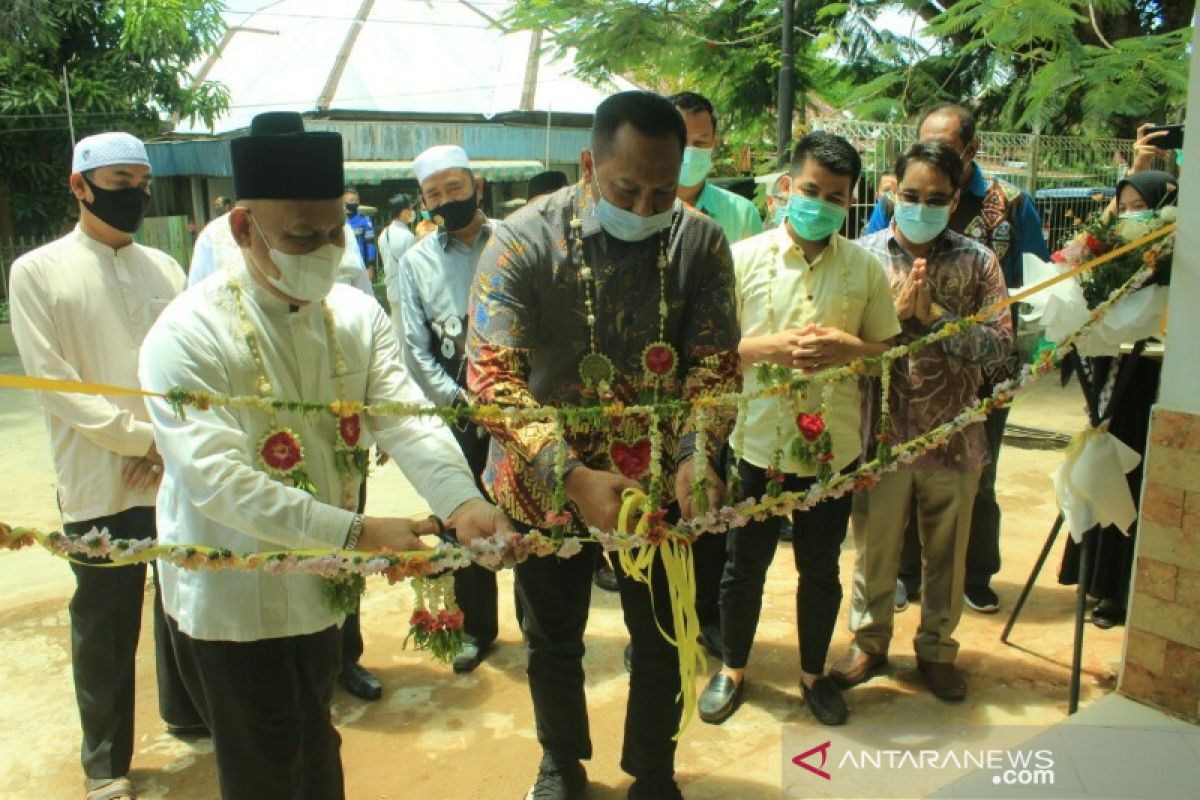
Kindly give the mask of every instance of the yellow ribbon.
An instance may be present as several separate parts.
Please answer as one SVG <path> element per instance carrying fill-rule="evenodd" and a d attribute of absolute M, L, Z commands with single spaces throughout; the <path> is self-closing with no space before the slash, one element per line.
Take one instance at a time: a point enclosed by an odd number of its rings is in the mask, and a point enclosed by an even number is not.
<path fill-rule="evenodd" d="M 165 395 L 155 392 L 149 392 L 142 389 L 103 384 L 33 377 L 0 374 L 0 388 L 83 394 L 152 397 L 165 397 Z"/>
<path fill-rule="evenodd" d="M 620 566 L 632 580 L 646 584 L 650 595 L 652 614 L 661 636 L 678 651 L 681 686 L 678 698 L 682 703 L 682 713 L 679 728 L 673 738 L 677 742 L 694 716 L 697 703 L 696 679 L 706 669 L 707 663 L 699 642 L 700 626 L 696 609 L 696 586 L 693 555 L 691 544 L 672 531 L 659 547 L 650 546 L 633 549 L 627 548 L 619 551 Z M 638 488 L 629 488 L 622 493 L 622 504 L 618 514 L 618 533 L 645 536 L 649 531 L 645 492 Z M 652 579 L 655 554 L 661 557 L 668 588 L 674 634 L 670 635 L 659 623 L 655 607 Z"/>

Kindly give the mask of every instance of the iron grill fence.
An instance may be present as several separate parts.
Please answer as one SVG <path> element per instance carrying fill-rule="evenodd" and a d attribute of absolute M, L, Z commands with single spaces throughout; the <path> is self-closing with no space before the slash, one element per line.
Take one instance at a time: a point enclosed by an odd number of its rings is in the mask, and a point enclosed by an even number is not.
<path fill-rule="evenodd" d="M 1133 139 L 1067 137 L 985 131 L 978 134 L 981 144 L 976 160 L 988 177 L 997 176 L 1027 191 L 1034 199 L 1043 223 L 1043 232 L 1052 251 L 1060 247 L 1077 220 L 1084 219 L 1104 206 L 1112 196 L 1115 185 L 1132 159 Z M 852 142 L 862 155 L 864 175 L 859 187 L 857 202 L 847 220 L 847 236 L 857 236 L 864 230 L 877 199 L 880 177 L 891 172 L 899 154 L 916 139 L 915 125 L 834 119 L 815 120 L 814 127 L 840 135 Z"/>

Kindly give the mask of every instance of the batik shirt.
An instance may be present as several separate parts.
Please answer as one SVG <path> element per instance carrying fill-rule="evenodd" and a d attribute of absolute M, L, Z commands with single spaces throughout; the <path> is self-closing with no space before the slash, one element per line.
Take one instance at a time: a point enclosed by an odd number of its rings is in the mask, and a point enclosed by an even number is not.
<path fill-rule="evenodd" d="M 923 349 L 918 355 L 893 362 L 889 398 L 894 442 L 905 442 L 953 419 L 976 399 L 984 372 L 1003 362 L 1012 347 L 1013 335 L 1009 313 L 1004 311 L 962 333 Z M 941 233 L 924 256 L 932 301 L 944 307 L 944 317 L 930 329 L 913 317 L 902 321 L 902 332 L 896 343 L 906 344 L 931 333 L 944 324 L 967 317 L 1007 298 L 1007 288 L 995 253 L 973 240 L 948 230 Z M 912 463 L 916 469 L 980 469 L 988 460 L 983 424 L 978 422 L 953 435 L 943 447 L 922 456 Z M 900 245 L 891 227 L 858 240 L 859 244 L 875 253 L 887 268 L 893 293 L 898 293 L 911 269 L 915 258 Z M 863 391 L 864 442 L 868 455 L 874 452 L 875 435 L 880 415 L 879 381 L 872 381 Z"/>
<path fill-rule="evenodd" d="M 738 390 L 740 383 L 734 273 L 728 243 L 716 223 L 678 203 L 670 229 L 643 242 L 625 243 L 606 234 L 595 219 L 592 193 L 579 184 L 538 199 L 513 215 L 495 232 L 477 267 L 468 332 L 469 385 L 481 402 L 511 407 L 584 405 L 613 400 L 632 405 L 646 398 L 642 361 L 647 346 L 659 340 L 659 251 L 665 245 L 667 254 L 665 339 L 679 355 L 659 394 L 661 398 L 694 398 L 703 394 Z M 518 521 L 539 525 L 553 505 L 557 443 L 554 425 L 545 422 L 509 423 L 491 423 L 493 443 L 484 479 L 498 504 Z M 566 432 L 566 470 L 581 464 L 646 482 L 650 469 L 649 419 L 627 416 L 599 430 Z M 612 360 L 615 370 L 611 397 L 601 398 L 581 382 L 578 365 L 590 351 L 584 284 L 570 221 L 581 220 L 582 255 L 591 271 L 597 351 Z M 669 492 L 676 466 L 697 449 L 692 421 L 662 422 L 665 486 Z M 707 455 L 714 464 L 732 425 L 736 409 L 713 410 L 705 425 Z"/>

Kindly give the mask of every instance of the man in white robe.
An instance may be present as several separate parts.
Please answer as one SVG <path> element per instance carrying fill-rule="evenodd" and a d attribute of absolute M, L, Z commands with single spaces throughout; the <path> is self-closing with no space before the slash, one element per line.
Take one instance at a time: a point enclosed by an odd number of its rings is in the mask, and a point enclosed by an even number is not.
<path fill-rule="evenodd" d="M 231 143 L 237 204 L 229 219 L 245 261 L 198 285 L 169 307 L 147 337 L 140 370 L 143 387 L 157 392 L 179 387 L 225 395 L 264 395 L 304 401 L 419 402 L 423 396 L 404 369 L 391 324 L 379 304 L 335 280 L 347 239 L 344 234 L 342 144 L 337 133 L 250 134 Z M 228 800 L 313 797 L 344 798 L 339 736 L 330 719 L 330 699 L 340 668 L 338 627 L 344 616 L 326 604 L 321 578 L 313 575 L 186 570 L 163 564 L 164 602 L 183 676 L 213 734 L 222 796 Z M 421 546 L 418 535 L 436 532 L 435 524 L 357 515 L 360 476 L 337 469 L 338 421 L 333 415 L 214 407 L 177 416 L 164 400 L 148 402 L 165 468 L 158 513 L 162 541 L 229 548 L 238 553 L 291 549 L 411 550 Z M 511 527 L 504 515 L 481 498 L 468 468 L 446 426 L 423 418 L 367 418 L 363 424 L 379 447 L 393 457 L 422 496 L 464 542 Z M 287 438 L 302 449 L 266 447 Z M 302 453 L 302 464 L 280 459 Z"/>

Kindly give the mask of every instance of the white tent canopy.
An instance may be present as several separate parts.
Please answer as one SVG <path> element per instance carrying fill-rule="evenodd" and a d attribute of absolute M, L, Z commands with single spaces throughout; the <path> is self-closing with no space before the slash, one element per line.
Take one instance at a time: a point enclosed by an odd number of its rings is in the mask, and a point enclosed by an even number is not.
<path fill-rule="evenodd" d="M 229 30 L 215 53 L 196 66 L 194 77 L 223 83 L 230 92 L 230 109 L 209 129 L 183 120 L 174 132 L 185 134 L 222 133 L 247 127 L 254 115 L 266 110 L 291 110 L 303 113 L 340 112 L 412 114 L 489 118 L 509 112 L 591 113 L 608 94 L 636 87 L 621 78 L 599 89 L 574 76 L 573 59 L 551 60 L 547 39 L 527 31 L 507 33 L 494 22 L 507 10 L 509 0 L 306 0 L 282 0 L 264 5 L 241 19 L 231 19 Z"/>

